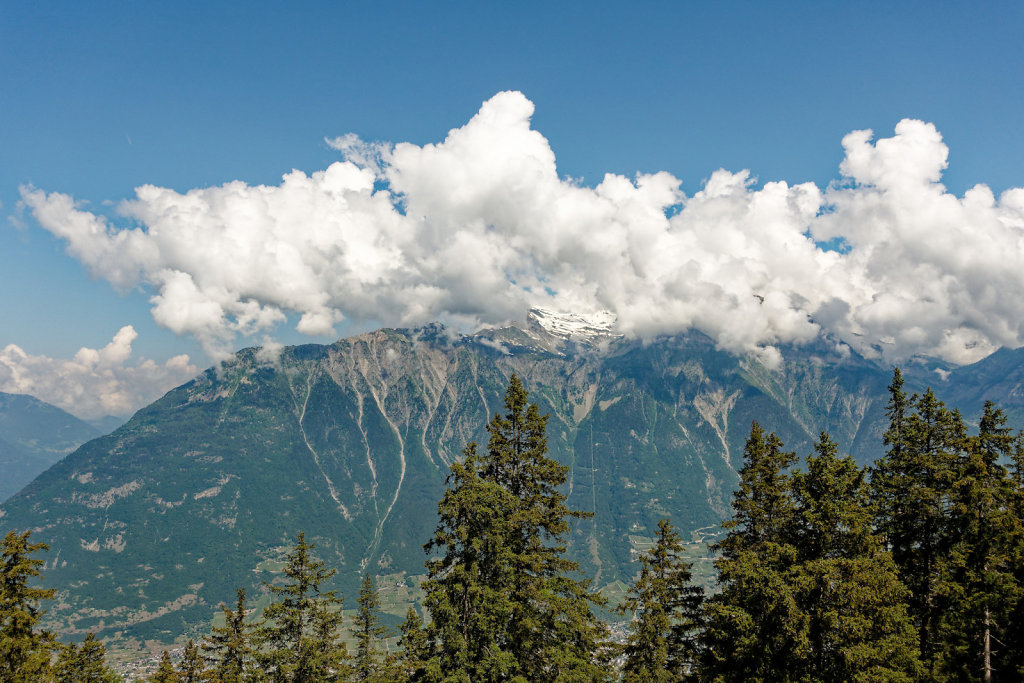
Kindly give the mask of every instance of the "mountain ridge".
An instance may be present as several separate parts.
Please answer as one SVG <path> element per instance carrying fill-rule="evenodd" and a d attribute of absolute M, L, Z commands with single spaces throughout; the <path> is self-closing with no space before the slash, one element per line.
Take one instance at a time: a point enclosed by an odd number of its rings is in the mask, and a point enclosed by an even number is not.
<path fill-rule="evenodd" d="M 6 500 L 43 471 L 85 442 L 101 435 L 101 430 L 57 407 L 29 395 L 0 392 L 0 472 L 4 473 L 0 481 L 0 502 Z"/>
<path fill-rule="evenodd" d="M 326 345 L 286 346 L 275 359 L 252 347 L 161 397 L 112 433 L 86 443 L 0 507 L 0 526 L 33 529 L 34 538 L 51 544 L 45 575 L 60 595 L 48 618 L 56 629 L 73 634 L 95 629 L 109 636 L 166 639 L 198 627 L 211 617 L 214 606 L 244 585 L 257 595 L 270 567 L 300 530 L 317 543 L 322 559 L 339 569 L 336 586 L 352 595 L 364 570 L 414 584 L 425 559 L 421 546 L 430 536 L 448 468 L 469 440 L 486 442 L 485 423 L 500 407 L 508 375 L 517 373 L 548 419 L 551 456 L 569 466 L 569 505 L 596 513 L 573 529 L 569 551 L 599 587 L 632 576 L 632 554 L 665 515 L 687 536 L 725 518 L 750 421 L 756 419 L 801 454 L 823 428 L 863 464 L 880 455 L 889 370 L 855 354 L 841 354 L 825 342 L 786 349 L 778 369 L 723 351 L 703 334 L 693 333 L 646 342 L 617 337 L 590 344 L 586 340 L 552 339 L 516 325 L 457 338 L 438 325 L 414 330 L 381 329 Z M 943 384 L 965 399 L 983 394 L 986 387 L 1011 385 L 1012 377 L 992 366 L 952 371 Z M 908 388 L 923 386 L 929 371 L 909 369 Z M 1019 351 L 991 362 L 1022 369 Z"/>

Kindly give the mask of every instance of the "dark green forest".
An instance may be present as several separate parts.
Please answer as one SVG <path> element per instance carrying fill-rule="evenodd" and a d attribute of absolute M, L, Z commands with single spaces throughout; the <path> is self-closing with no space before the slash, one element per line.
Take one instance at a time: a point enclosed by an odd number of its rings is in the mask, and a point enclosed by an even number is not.
<path fill-rule="evenodd" d="M 1011 430 L 1001 409 L 988 402 L 975 430 L 929 390 L 907 396 L 899 369 L 889 386 L 888 424 L 878 461 L 862 468 L 822 431 L 812 452 L 801 458 L 755 421 L 751 426 L 730 517 L 713 547 L 716 584 L 709 592 L 696 583 L 681 540 L 669 519 L 661 520 L 653 547 L 637 556 L 637 573 L 621 604 L 608 604 L 565 552 L 570 526 L 590 513 L 566 506 L 566 467 L 547 455 L 546 418 L 513 374 L 505 396 L 504 412 L 489 421 L 486 447 L 471 442 L 451 468 L 438 508 L 436 530 L 425 543 L 427 576 L 421 612 L 411 607 L 397 634 L 385 626 L 373 577 L 365 574 L 349 624 L 342 621 L 342 597 L 327 587 L 333 574 L 300 532 L 286 559 L 282 579 L 266 586 L 272 603 L 256 616 L 243 589 L 220 607 L 222 619 L 199 644 L 191 641 L 177 664 L 165 653 L 153 681 L 418 681 L 443 682 L 514 681 L 1018 681 L 1024 675 L 1024 436 Z M 30 533 L 10 531 L 3 540 L 0 595 L 0 681 L 105 681 L 118 679 L 104 661 L 104 645 L 90 635 L 81 644 L 63 643 L 38 625 L 51 594 L 41 573 L 43 544 L 31 542 Z M 629 623 L 617 638 L 601 615 L 616 609 Z"/>

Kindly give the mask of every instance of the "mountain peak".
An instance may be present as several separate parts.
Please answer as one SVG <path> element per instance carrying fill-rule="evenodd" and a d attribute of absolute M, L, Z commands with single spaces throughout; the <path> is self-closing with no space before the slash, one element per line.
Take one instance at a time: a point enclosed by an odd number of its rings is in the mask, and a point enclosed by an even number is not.
<path fill-rule="evenodd" d="M 552 336 L 559 337 L 579 342 L 592 342 L 618 336 L 613 331 L 617 316 L 609 311 L 600 311 L 588 314 L 569 312 L 558 312 L 542 308 L 532 308 L 527 315 L 527 321 L 531 327 L 536 328 Z"/>

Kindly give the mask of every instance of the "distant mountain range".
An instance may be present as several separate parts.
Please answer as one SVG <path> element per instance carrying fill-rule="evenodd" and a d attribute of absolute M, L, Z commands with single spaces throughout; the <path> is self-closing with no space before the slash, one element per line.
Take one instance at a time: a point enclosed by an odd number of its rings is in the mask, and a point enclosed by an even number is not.
<path fill-rule="evenodd" d="M 85 442 L 111 431 L 125 421 L 111 423 L 115 418 L 109 418 L 99 424 L 87 423 L 60 409 L 30 396 L 0 392 L 0 501 L 6 500 L 50 466 Z"/>
<path fill-rule="evenodd" d="M 782 349 L 784 361 L 778 369 L 716 349 L 713 341 L 696 332 L 643 343 L 611 334 L 606 319 L 533 311 L 526 324 L 457 337 L 438 325 L 416 330 L 380 330 L 331 344 L 288 347 L 275 356 L 249 348 L 149 405 L 113 433 L 88 442 L 35 479 L 0 508 L 0 529 L 34 529 L 33 539 L 49 543 L 45 582 L 60 591 L 48 619 L 64 634 L 98 630 L 106 637 L 169 639 L 207 624 L 218 602 L 231 600 L 238 585 L 258 591 L 301 529 L 318 544 L 318 555 L 338 569 L 337 586 L 352 599 L 364 570 L 412 588 L 423 571 L 423 544 L 431 535 L 448 467 L 470 439 L 486 443 L 485 423 L 500 407 L 508 376 L 515 371 L 547 414 L 550 453 L 569 467 L 569 505 L 596 513 L 575 525 L 570 551 L 599 588 L 633 576 L 633 553 L 651 538 L 659 518 L 669 516 L 686 536 L 698 537 L 725 517 L 751 422 L 755 419 L 803 455 L 823 428 L 863 464 L 879 456 L 891 369 L 826 341 Z M 1001 351 L 972 366 L 954 368 L 922 359 L 903 368 L 911 389 L 933 385 L 941 398 L 974 416 L 988 397 L 1002 404 L 1019 426 L 1024 415 L 1024 356 L 1021 351 Z"/>

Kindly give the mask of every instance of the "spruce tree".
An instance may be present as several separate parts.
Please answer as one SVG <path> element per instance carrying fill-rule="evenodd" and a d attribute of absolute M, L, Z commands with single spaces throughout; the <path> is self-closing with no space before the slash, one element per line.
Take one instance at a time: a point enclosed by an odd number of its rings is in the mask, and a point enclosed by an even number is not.
<path fill-rule="evenodd" d="M 422 619 L 414 607 L 409 606 L 405 620 L 399 625 L 400 635 L 398 646 L 400 650 L 394 670 L 394 679 L 401 681 L 414 681 L 421 680 L 425 675 L 425 667 L 431 655 L 431 647 L 428 635 Z"/>
<path fill-rule="evenodd" d="M 838 457 L 837 447 L 826 432 L 821 433 L 813 454 L 806 458 L 806 472 L 796 472 L 791 479 L 795 509 L 792 544 L 797 548 L 797 560 L 790 574 L 801 611 L 806 615 L 807 645 L 801 668 L 803 679 L 834 683 L 857 680 L 913 681 L 920 671 L 916 634 L 906 610 L 907 590 L 899 580 L 894 563 L 871 529 L 872 509 L 864 471 L 849 457 Z"/>
<path fill-rule="evenodd" d="M 565 558 L 565 538 L 571 519 L 586 516 L 565 506 L 564 486 L 568 468 L 547 457 L 546 418 L 534 404 L 527 405 L 527 393 L 518 377 L 513 374 L 505 396 L 505 415 L 495 415 L 487 427 L 489 434 L 487 454 L 479 454 L 475 442 L 465 448 L 463 461 L 452 464 L 447 490 L 439 504 L 439 525 L 432 540 L 424 547 L 436 556 L 428 560 L 425 604 L 432 617 L 430 633 L 439 648 L 426 669 L 434 675 L 476 681 L 526 680 L 539 682 L 561 680 L 598 680 L 604 677 L 602 640 L 606 630 L 590 608 L 604 601 L 590 589 L 589 582 L 572 577 L 579 565 Z"/>
<path fill-rule="evenodd" d="M 709 601 L 704 678 L 725 681 L 819 681 L 831 683 L 855 680 L 913 681 L 920 671 L 915 632 L 906 610 L 907 591 L 899 580 L 892 560 L 870 528 L 873 513 L 863 471 L 848 457 L 838 458 L 836 444 L 822 431 L 814 453 L 806 457 L 806 471 L 787 473 L 795 460 L 773 433 L 767 437 L 755 422 L 746 446 L 739 490 L 734 494 L 734 517 L 723 525 L 729 532 L 715 547 L 722 554 L 716 562 L 722 592 Z"/>
<path fill-rule="evenodd" d="M 705 655 L 702 677 L 720 681 L 777 681 L 782 683 L 797 680 L 808 646 L 807 617 L 800 607 L 798 588 L 791 580 L 790 570 L 797 560 L 798 550 L 791 542 L 796 511 L 786 470 L 795 462 L 795 454 L 784 451 L 782 443 L 773 433 L 766 437 L 763 429 L 754 421 L 744 449 L 744 464 L 740 472 L 740 484 L 733 497 L 733 517 L 722 525 L 728 534 L 712 548 L 720 555 L 715 563 L 721 592 L 709 600 L 707 610 L 708 625 L 704 635 Z"/>
<path fill-rule="evenodd" d="M 153 675 L 148 678 L 149 683 L 180 683 L 180 678 L 170 659 L 168 651 L 164 649 L 161 660 L 157 670 Z"/>
<path fill-rule="evenodd" d="M 198 683 L 204 679 L 205 671 L 205 666 L 197 644 L 190 638 L 184 650 L 182 659 L 177 668 L 181 683 Z"/>
<path fill-rule="evenodd" d="M 1009 614 L 1002 645 L 1003 652 L 1002 656 L 1003 664 L 1000 680 L 1024 679 L 1024 435 L 1018 433 L 1014 443 L 1010 476 L 1012 485 L 1010 506 L 1015 524 L 1015 532 L 1010 540 L 1014 582 L 1017 588 L 1011 604 L 1008 608 Z"/>
<path fill-rule="evenodd" d="M 73 643 L 59 644 L 56 661 L 53 668 L 53 680 L 59 683 L 111 683 L 123 681 L 122 677 L 116 674 L 106 663 L 106 649 L 102 642 L 96 639 L 94 633 L 88 633 L 79 646 Z"/>
<path fill-rule="evenodd" d="M 890 402 L 890 427 L 885 437 L 890 449 L 875 466 L 871 481 L 877 508 L 876 525 L 891 552 L 901 579 L 910 590 L 909 610 L 918 630 L 921 656 L 926 666 L 933 671 L 938 664 L 940 645 L 938 631 L 943 610 L 940 593 L 943 568 L 952 544 L 950 521 L 953 485 L 956 479 L 959 461 L 967 443 L 966 430 L 959 411 L 949 411 L 929 388 L 923 395 L 907 400 L 895 372 Z M 902 405 L 902 415 L 893 409 Z"/>
<path fill-rule="evenodd" d="M 0 558 L 0 680 L 16 683 L 42 680 L 49 669 L 53 636 L 48 632 L 38 628 L 39 621 L 45 612 L 38 607 L 41 601 L 53 598 L 55 591 L 29 585 L 31 580 L 39 576 L 43 560 L 32 557 L 34 553 L 49 549 L 45 543 L 30 543 L 30 532 L 18 533 L 11 531 L 4 536 Z"/>
<path fill-rule="evenodd" d="M 481 459 L 474 442 L 463 450 L 463 461 L 452 462 L 447 488 L 439 504 L 440 524 L 426 549 L 444 551 L 441 556 L 427 561 L 428 580 L 422 585 L 425 592 L 424 605 L 431 615 L 430 636 L 439 646 L 428 665 L 432 678 L 440 679 L 462 672 L 471 680 L 499 680 L 515 670 L 515 661 L 504 648 L 507 640 L 504 627 L 511 618 L 512 609 L 506 587 L 511 583 L 510 568 L 502 559 L 507 553 L 505 536 L 491 527 L 498 525 L 504 526 L 512 508 L 509 494 L 494 483 L 481 478 Z"/>
<path fill-rule="evenodd" d="M 658 535 L 652 548 L 640 556 L 641 574 L 631 587 L 620 611 L 634 614 L 624 651 L 625 659 L 623 667 L 624 681 L 630 683 L 680 681 L 696 677 L 696 665 L 699 652 L 697 638 L 702 619 L 703 588 L 691 585 L 692 565 L 683 559 L 684 550 L 681 539 L 667 518 L 658 522 Z"/>
<path fill-rule="evenodd" d="M 1001 645 L 1008 637 L 1007 628 L 1021 589 L 1014 571 L 1016 541 L 1021 535 L 1021 520 L 1014 510 L 1014 484 L 1003 464 L 1012 458 L 1015 439 L 1006 426 L 1006 416 L 990 402 L 986 401 L 977 436 L 971 437 L 953 488 L 950 527 L 952 531 L 952 547 L 945 566 L 939 591 L 945 605 L 940 636 L 942 667 L 947 674 L 957 679 L 991 681 L 1001 672 L 1013 670 L 1012 662 L 1004 659 L 1006 653 Z"/>
<path fill-rule="evenodd" d="M 322 675 L 322 681 L 348 681 L 351 677 L 351 659 L 345 643 L 339 639 L 342 631 L 343 615 L 341 608 L 342 600 L 322 601 L 315 605 L 311 622 L 311 639 L 312 658 Z"/>
<path fill-rule="evenodd" d="M 211 667 L 210 675 L 216 680 L 225 683 L 239 683 L 247 679 L 251 670 L 253 654 L 252 627 L 246 623 L 246 590 L 240 587 L 237 591 L 237 600 L 236 607 L 233 611 L 224 604 L 219 605 L 225 620 L 225 625 L 221 627 L 214 626 L 210 636 L 202 645 L 205 660 Z"/>
<path fill-rule="evenodd" d="M 367 681 L 375 677 L 381 671 L 381 663 L 377 643 L 381 638 L 386 636 L 388 630 L 380 622 L 380 599 L 371 576 L 367 573 L 363 578 L 357 602 L 358 609 L 354 619 L 354 633 L 356 641 L 356 652 L 354 658 L 354 672 L 356 681 Z"/>
<path fill-rule="evenodd" d="M 295 548 L 287 554 L 284 570 L 286 581 L 284 585 L 266 584 L 272 595 L 278 597 L 264 611 L 262 621 L 256 632 L 256 658 L 263 671 L 271 680 L 298 683 L 335 680 L 343 674 L 336 669 L 341 643 L 337 627 L 340 622 L 341 600 L 334 590 L 324 591 L 320 587 L 336 574 L 336 570 L 326 568 L 325 563 L 312 556 L 314 545 L 306 542 L 304 533 L 299 532 Z"/>

